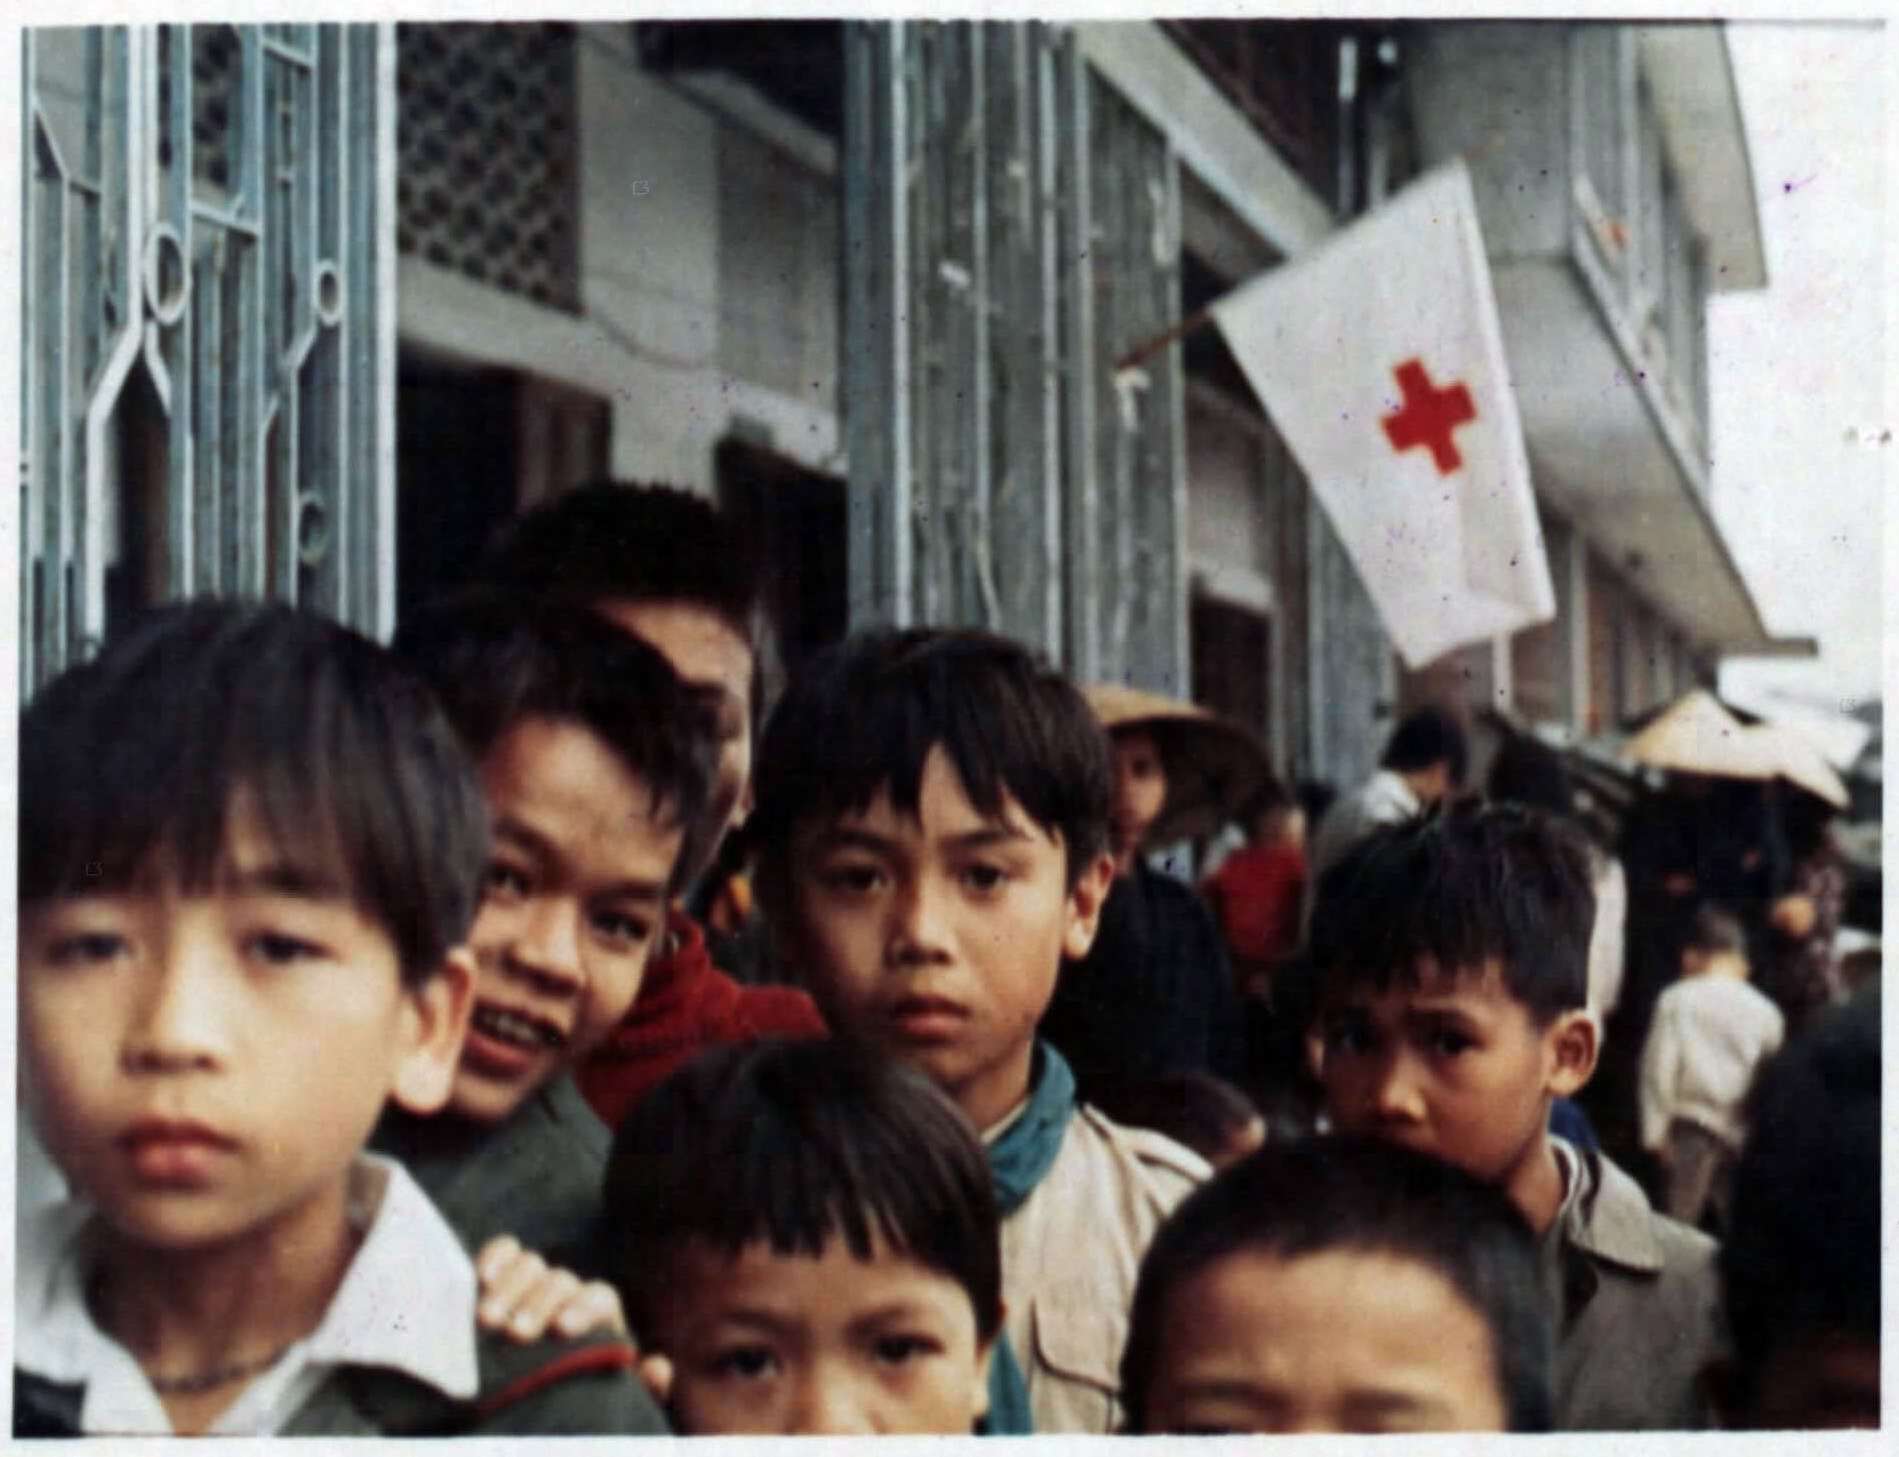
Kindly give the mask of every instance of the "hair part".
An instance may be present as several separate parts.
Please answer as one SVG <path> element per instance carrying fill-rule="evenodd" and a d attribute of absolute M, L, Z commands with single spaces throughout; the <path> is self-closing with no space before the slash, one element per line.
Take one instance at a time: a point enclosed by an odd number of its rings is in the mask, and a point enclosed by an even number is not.
<path fill-rule="evenodd" d="M 240 804 L 258 816 L 278 855 L 310 885 L 334 885 L 391 936 L 406 985 L 424 982 L 467 932 L 476 908 L 487 852 L 487 818 L 474 768 L 429 689 L 386 649 L 333 622 L 290 606 L 201 599 L 157 608 L 137 619 L 94 660 L 69 670 L 41 691 L 21 720 L 19 891 L 24 906 L 73 895 L 129 889 L 155 876 L 173 879 L 187 892 L 209 891 L 227 865 L 232 814 Z"/>
<path fill-rule="evenodd" d="M 687 851 L 713 828 L 703 824 L 717 774 L 716 726 L 704 701 L 681 681 L 660 652 L 581 606 L 478 590 L 441 603 L 402 626 L 394 646 L 431 681 L 468 749 L 479 762 L 514 725 L 533 717 L 576 723 L 596 735 L 631 774 L 648 787 L 653 812 L 685 827 L 686 842 L 675 866 L 695 863 Z"/>
<path fill-rule="evenodd" d="M 918 1072 L 845 1042 L 814 1041 L 767 1040 L 703 1053 L 645 1098 L 621 1125 L 608 1162 L 603 1196 L 608 1242 L 608 1269 L 637 1328 L 650 1320 L 671 1281 L 673 1262 L 683 1248 L 696 1242 L 734 1259 L 751 1244 L 766 1243 L 777 1255 L 816 1257 L 840 1237 L 858 1260 L 869 1260 L 877 1243 L 955 1281 L 969 1293 L 981 1339 L 994 1338 L 1003 1319 L 998 1207 L 984 1149 L 954 1104 Z"/>
<path fill-rule="evenodd" d="M 858 633 L 818 655 L 792 683 L 767 727 L 758 761 L 751 832 L 761 855 L 760 891 L 781 899 L 794 837 L 806 826 L 861 813 L 883 792 L 902 815 L 918 814 L 924 766 L 933 749 L 942 748 L 976 811 L 992 818 L 1003 814 L 1005 796 L 1013 797 L 1030 820 L 1064 845 L 1069 886 L 1106 847 L 1113 778 L 1107 737 L 1082 695 L 1065 676 L 1023 646 L 991 633 L 963 629 L 919 628 Z"/>
<path fill-rule="evenodd" d="M 1175 1210 L 1148 1247 L 1137 1281 L 1119 1376 L 1131 1433 L 1146 1432 L 1148 1399 L 1166 1358 L 1164 1339 L 1169 1300 L 1181 1286 L 1217 1262 L 1241 1252 L 1257 1252 L 1286 1262 L 1333 1251 L 1391 1256 L 1415 1262 L 1441 1276 L 1484 1323 L 1490 1334 L 1494 1366 L 1510 1432 L 1546 1432 L 1552 1425 L 1553 1334 L 1533 1234 L 1504 1194 L 1461 1170 L 1414 1151 L 1371 1139 L 1331 1137 L 1268 1145 L 1205 1183 Z"/>
<path fill-rule="evenodd" d="M 1526 1005 L 1540 1025 L 1587 1002 L 1587 953 L 1596 909 L 1588 853 L 1577 831 L 1548 814 L 1511 804 L 1460 807 L 1374 830 L 1320 878 L 1311 919 L 1307 951 L 1321 981 L 1321 1000 L 1355 985 L 1382 994 L 1395 985 L 1417 986 L 1429 968 L 1441 976 L 1476 976 L 1497 965 L 1509 995 Z"/>

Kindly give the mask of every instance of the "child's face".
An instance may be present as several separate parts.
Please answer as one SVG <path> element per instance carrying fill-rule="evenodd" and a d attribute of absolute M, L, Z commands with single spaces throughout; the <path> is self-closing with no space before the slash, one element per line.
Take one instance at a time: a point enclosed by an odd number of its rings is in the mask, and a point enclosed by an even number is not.
<path fill-rule="evenodd" d="M 1339 1131 L 1378 1136 L 1440 1158 L 1508 1189 L 1543 1144 L 1550 1098 L 1575 1092 L 1593 1069 L 1593 1033 L 1579 1065 L 1576 1027 L 1582 1013 L 1564 1013 L 1540 1030 L 1526 1005 L 1509 993 L 1495 964 L 1480 973 L 1444 975 L 1426 958 L 1418 986 L 1396 983 L 1381 996 L 1355 987 L 1323 1000 L 1320 1021 L 1324 1039 L 1322 1074 L 1329 1114 Z"/>
<path fill-rule="evenodd" d="M 747 1246 L 735 1257 L 696 1243 L 677 1253 L 648 1340 L 675 1365 L 670 1405 L 679 1429 L 688 1434 L 967 1434 L 986 1411 L 990 1344 L 981 1340 L 968 1291 L 948 1276 L 874 1244 L 871 1258 L 859 1261 L 842 1239 L 833 1237 L 818 1257 L 775 1254 L 764 1240 Z"/>
<path fill-rule="evenodd" d="M 947 755 L 937 747 L 924 764 L 916 819 L 900 814 L 882 792 L 862 814 L 799 830 L 792 848 L 789 893 L 795 941 L 833 1024 L 920 1068 L 954 1098 L 978 1129 L 995 1123 L 1027 1093 L 1034 1030 L 1050 999 L 1062 958 L 1084 956 L 1093 938 L 1101 901 L 1112 876 L 1112 861 L 1101 855 L 1068 889 L 1064 845 L 1006 795 L 998 817 L 984 817 L 970 801 Z"/>
<path fill-rule="evenodd" d="M 479 969 L 475 1007 L 451 1106 L 461 1115 L 483 1122 L 499 1122 L 551 1077 L 599 1043 L 631 1007 L 664 922 L 668 883 L 679 851 L 683 829 L 655 809 L 649 789 L 590 730 L 576 723 L 539 717 L 521 720 L 495 741 L 481 768 L 493 829 L 493 848 L 481 905 L 470 938 Z"/>
<path fill-rule="evenodd" d="M 160 874 L 137 887 L 63 898 L 30 909 L 22 921 L 19 964 L 23 1081 L 38 1129 L 62 1170 L 122 1237 L 156 1249 L 187 1249 L 225 1242 L 266 1229 L 296 1232 L 331 1211 L 340 1222 L 344 1176 L 390 1096 L 418 1112 L 434 1111 L 447 1096 L 466 1015 L 471 970 L 463 952 L 422 988 L 404 989 L 391 937 L 341 894 L 285 861 L 240 799 L 230 818 L 225 857 L 211 891 L 186 896 Z"/>
<path fill-rule="evenodd" d="M 751 727 L 754 656 L 750 643 L 717 613 L 688 601 L 635 601 L 612 598 L 597 609 L 623 629 L 643 639 L 662 654 L 682 681 L 715 696 L 720 752 L 717 780 L 708 814 L 725 827 L 743 819 L 748 811 L 753 748 Z"/>
<path fill-rule="evenodd" d="M 1116 854 L 1124 868 L 1139 850 L 1165 804 L 1168 786 L 1164 763 L 1153 735 L 1145 730 L 1129 729 L 1112 734 L 1114 781 L 1111 825 Z"/>
<path fill-rule="evenodd" d="M 1146 1430 L 1151 1433 L 1329 1433 L 1505 1430 L 1508 1419 L 1490 1332 L 1483 1319 L 1435 1269 L 1388 1253 L 1335 1249 L 1288 1260 L 1257 1250 L 1239 1250 L 1202 1268 L 1173 1291 L 1164 1304 L 1158 1359 L 1147 1397 Z"/>

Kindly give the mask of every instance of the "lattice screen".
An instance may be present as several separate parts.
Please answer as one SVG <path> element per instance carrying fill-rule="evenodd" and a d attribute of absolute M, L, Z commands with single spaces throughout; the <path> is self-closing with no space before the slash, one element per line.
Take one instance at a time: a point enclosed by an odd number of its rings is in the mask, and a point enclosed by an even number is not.
<path fill-rule="evenodd" d="M 578 216 L 575 180 L 577 139 L 575 27 L 570 23 L 523 24 L 405 24 L 398 27 L 398 248 L 498 288 L 570 311 L 578 307 Z"/>

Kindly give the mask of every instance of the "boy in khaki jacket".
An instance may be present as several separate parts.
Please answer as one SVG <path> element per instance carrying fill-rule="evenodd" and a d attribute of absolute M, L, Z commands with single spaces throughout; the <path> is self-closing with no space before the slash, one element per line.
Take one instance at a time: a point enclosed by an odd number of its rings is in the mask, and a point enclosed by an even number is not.
<path fill-rule="evenodd" d="M 1309 947 L 1319 978 L 1325 1097 L 1334 1125 L 1432 1153 L 1503 1188 L 1539 1236 L 1545 1284 L 1556 1316 L 1555 1425 L 1558 1430 L 1696 1428 L 1707 1424 L 1698 1375 L 1723 1346 L 1712 1240 L 1652 1210 L 1637 1184 L 1607 1159 L 1577 1149 L 1547 1132 L 1550 1103 L 1579 1091 L 1595 1067 L 1598 1031 L 1586 1005 L 1586 962 L 1594 909 L 1586 855 L 1568 830 L 1535 811 L 1506 804 L 1383 828 L 1358 845 L 1320 880 Z"/>
<path fill-rule="evenodd" d="M 760 851 L 760 895 L 787 958 L 807 976 L 831 1026 L 919 1068 L 950 1095 L 984 1139 L 1001 1207 L 1005 1326 L 991 1369 L 991 1432 L 1113 1432 L 1119 1421 L 1117 1365 L 1140 1256 L 1163 1218 L 1209 1170 L 1198 1156 L 1158 1135 L 1122 1128 L 1078 1101 L 1068 1064 L 1035 1034 L 1063 960 L 1086 954 L 1114 871 L 1106 846 L 1111 773 L 1106 739 L 1076 688 L 1015 643 L 970 631 L 916 630 L 859 635 L 822 656 L 793 684 L 771 720 L 760 754 L 753 828 Z"/>

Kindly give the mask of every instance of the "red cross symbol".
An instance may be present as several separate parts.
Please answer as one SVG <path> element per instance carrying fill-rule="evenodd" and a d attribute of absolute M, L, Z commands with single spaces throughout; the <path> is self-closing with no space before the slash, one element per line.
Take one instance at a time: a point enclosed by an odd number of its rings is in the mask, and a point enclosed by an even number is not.
<path fill-rule="evenodd" d="M 1454 427 L 1474 420 L 1477 414 L 1468 389 L 1460 383 L 1441 390 L 1432 385 L 1420 360 L 1413 357 L 1393 369 L 1403 396 L 1403 407 L 1380 421 L 1395 451 L 1401 452 L 1420 445 L 1429 448 L 1439 473 L 1447 476 L 1463 464 L 1453 439 Z"/>

